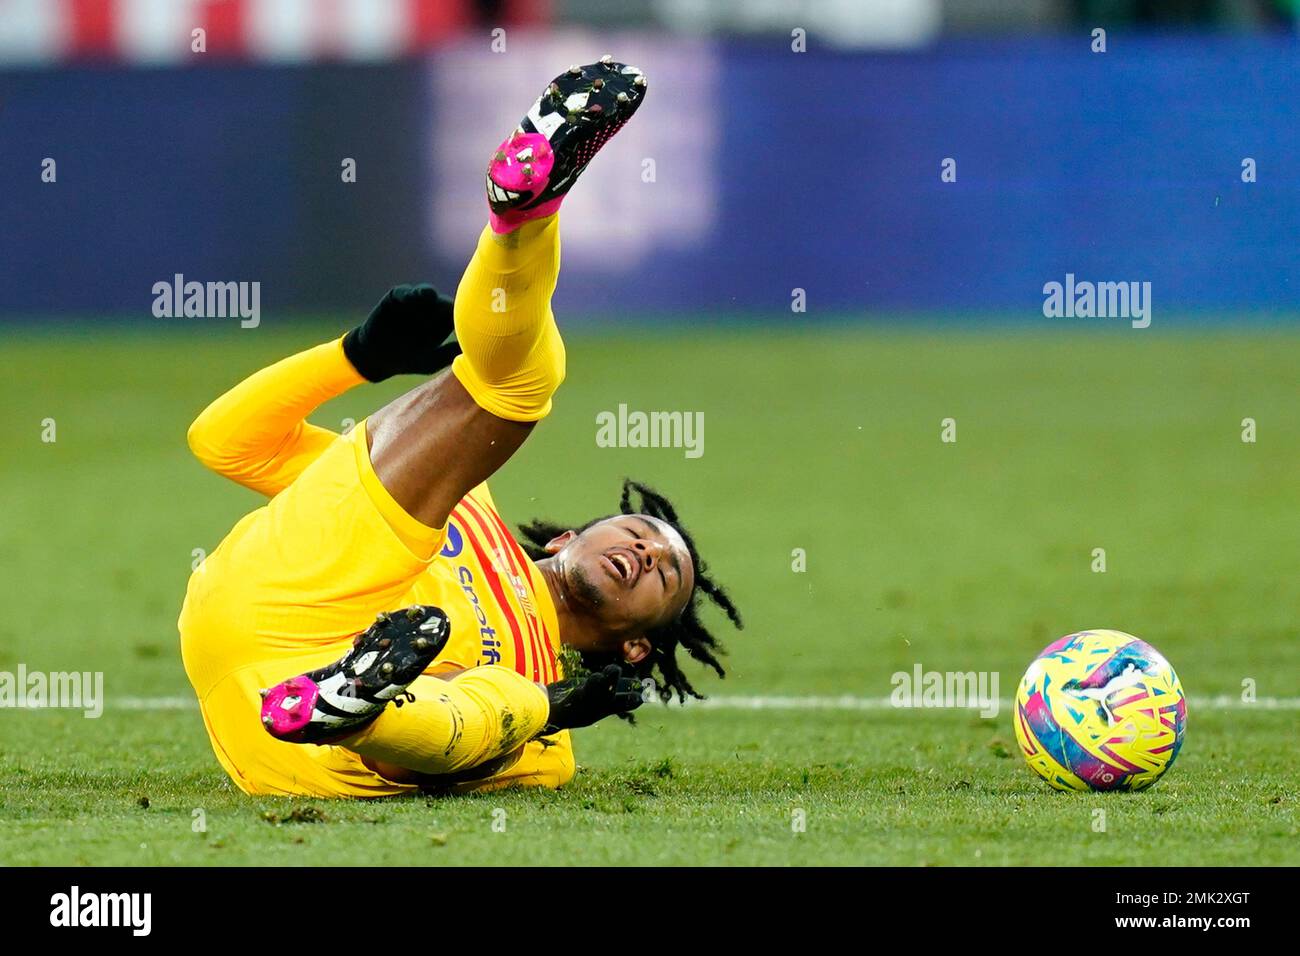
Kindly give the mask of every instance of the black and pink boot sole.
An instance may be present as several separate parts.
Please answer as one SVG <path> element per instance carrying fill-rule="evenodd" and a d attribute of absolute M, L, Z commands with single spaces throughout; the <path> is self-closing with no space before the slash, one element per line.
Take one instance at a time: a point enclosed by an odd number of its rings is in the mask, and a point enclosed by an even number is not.
<path fill-rule="evenodd" d="M 429 665 L 447 644 L 451 627 L 444 612 L 433 606 L 415 606 L 380 615 L 372 626 L 355 638 L 353 647 L 341 660 L 317 670 L 293 677 L 262 691 L 261 720 L 267 731 L 278 739 L 295 743 L 330 744 L 360 731 L 396 699 L 398 707 L 408 695 L 406 689 Z"/>
<path fill-rule="evenodd" d="M 500 145 L 489 162 L 486 186 L 493 230 L 506 233 L 526 221 L 553 214 L 575 181 L 605 143 L 626 124 L 642 103 L 647 87 L 646 77 L 638 68 L 616 62 L 608 55 L 595 64 L 573 66 L 553 80 L 524 117 L 515 132 Z"/>

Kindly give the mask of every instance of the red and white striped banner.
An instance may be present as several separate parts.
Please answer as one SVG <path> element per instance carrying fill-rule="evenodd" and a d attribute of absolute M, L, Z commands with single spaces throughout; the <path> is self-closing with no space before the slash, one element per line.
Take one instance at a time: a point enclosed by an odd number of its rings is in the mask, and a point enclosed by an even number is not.
<path fill-rule="evenodd" d="M 202 62 L 202 57 L 237 58 L 275 62 L 305 62 L 328 59 L 384 61 L 418 52 L 448 37 L 472 28 L 485 30 L 485 43 L 493 27 L 535 23 L 544 16 L 546 0 L 515 0 L 501 4 L 500 23 L 487 23 L 474 0 L 0 0 L 0 64 L 42 64 L 84 59 L 105 59 L 156 65 Z"/>

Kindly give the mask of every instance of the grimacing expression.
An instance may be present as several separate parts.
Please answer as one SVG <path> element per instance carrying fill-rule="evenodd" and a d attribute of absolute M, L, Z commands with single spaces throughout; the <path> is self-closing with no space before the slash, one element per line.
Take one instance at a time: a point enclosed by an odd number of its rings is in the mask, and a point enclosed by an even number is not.
<path fill-rule="evenodd" d="M 689 552 L 679 533 L 670 525 L 649 515 L 619 515 L 596 522 L 579 533 L 569 532 L 552 543 L 564 542 L 556 556 L 570 592 L 615 636 L 637 634 L 672 621 L 682 612 L 693 590 L 695 572 Z"/>

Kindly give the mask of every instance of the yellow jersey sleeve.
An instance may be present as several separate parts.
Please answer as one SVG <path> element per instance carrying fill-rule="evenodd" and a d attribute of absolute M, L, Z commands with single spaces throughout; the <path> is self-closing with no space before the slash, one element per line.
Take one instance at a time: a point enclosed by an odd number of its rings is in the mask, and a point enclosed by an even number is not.
<path fill-rule="evenodd" d="M 267 496 L 275 496 L 297 478 L 338 437 L 335 432 L 306 422 L 304 417 L 327 400 L 364 381 L 344 355 L 341 338 L 298 353 L 257 372 L 216 399 L 194 420 L 187 433 L 188 444 L 197 458 L 212 471 Z"/>

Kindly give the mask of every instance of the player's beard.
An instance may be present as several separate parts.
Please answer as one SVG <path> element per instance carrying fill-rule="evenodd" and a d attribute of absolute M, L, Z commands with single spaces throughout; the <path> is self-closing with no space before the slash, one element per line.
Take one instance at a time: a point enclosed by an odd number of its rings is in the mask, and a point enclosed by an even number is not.
<path fill-rule="evenodd" d="M 572 595 L 580 603 L 593 610 L 598 610 L 603 607 L 606 602 L 605 595 L 587 573 L 587 569 L 582 564 L 574 563 L 569 565 L 568 583 Z"/>

